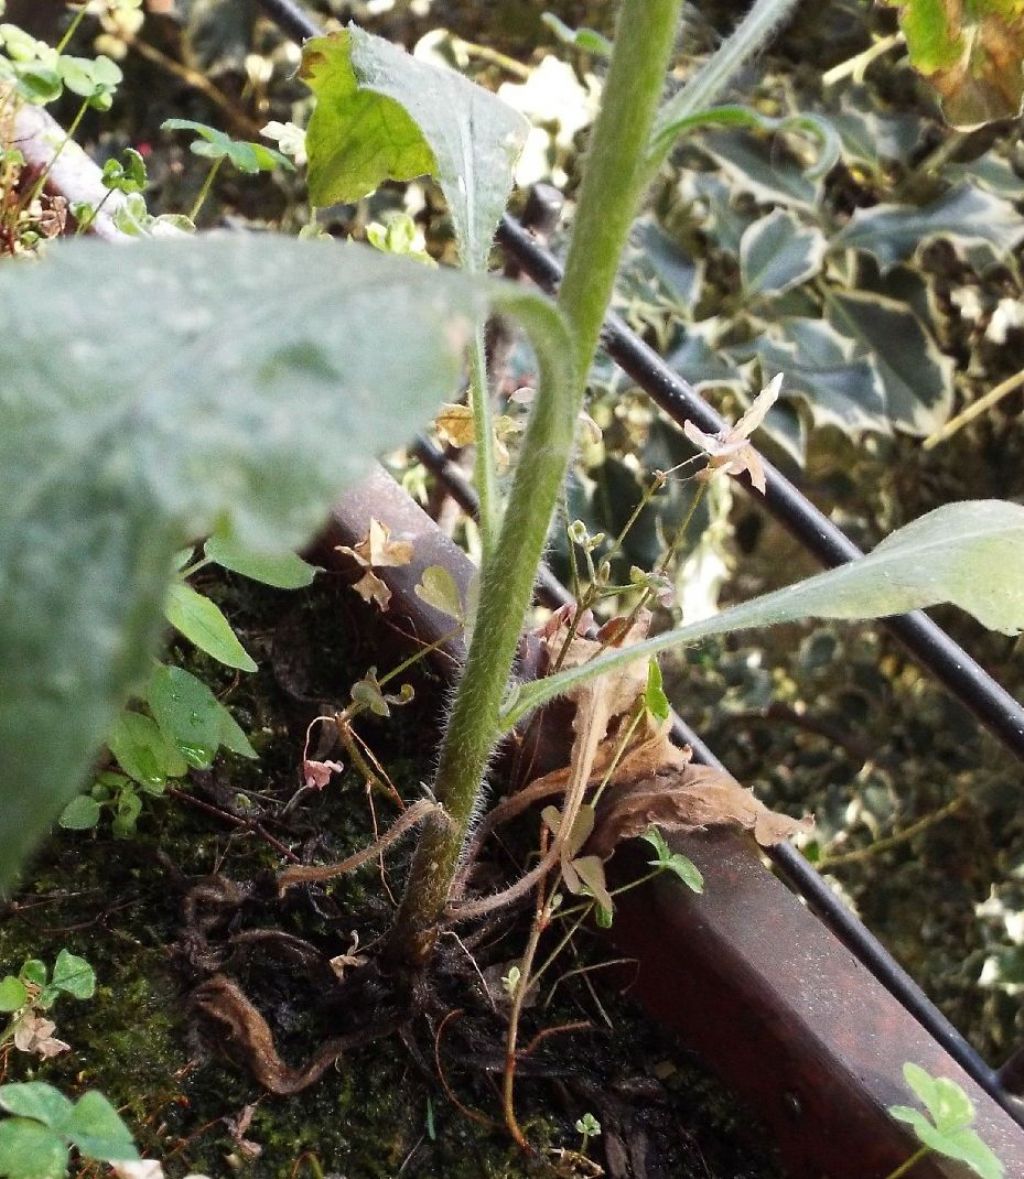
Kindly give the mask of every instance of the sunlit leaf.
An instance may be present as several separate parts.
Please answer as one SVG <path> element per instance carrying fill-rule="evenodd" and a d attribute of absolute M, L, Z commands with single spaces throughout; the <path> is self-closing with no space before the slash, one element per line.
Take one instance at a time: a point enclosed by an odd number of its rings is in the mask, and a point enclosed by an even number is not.
<path fill-rule="evenodd" d="M 305 42 L 301 75 L 318 97 L 306 138 L 311 199 L 318 206 L 358 200 L 388 179 L 407 180 L 426 174 L 434 175 L 445 194 L 464 266 L 471 271 L 484 271 L 492 239 L 511 190 L 514 165 L 526 140 L 529 125 L 521 115 L 491 93 L 446 68 L 410 56 L 392 44 L 350 25 L 345 31 Z"/>
<path fill-rule="evenodd" d="M 952 125 L 966 130 L 991 121 L 1018 116 L 1024 107 L 1024 73 L 1020 67 L 1024 54 L 1024 4 L 1019 0 L 884 0 L 899 9 L 900 26 L 906 38 L 912 64 L 928 79 L 942 97 L 943 112 Z"/>
<path fill-rule="evenodd" d="M 458 587 L 449 570 L 442 566 L 429 566 L 424 570 L 419 583 L 415 587 L 414 592 L 423 602 L 458 622 L 464 621 L 464 609 Z"/>

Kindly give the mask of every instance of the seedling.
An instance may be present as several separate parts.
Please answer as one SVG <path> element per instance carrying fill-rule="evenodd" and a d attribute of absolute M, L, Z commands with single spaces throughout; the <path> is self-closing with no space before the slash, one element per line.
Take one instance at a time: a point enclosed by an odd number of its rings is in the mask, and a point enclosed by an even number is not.
<path fill-rule="evenodd" d="M 900 1105 L 889 1107 L 889 1112 L 895 1119 L 910 1124 L 922 1145 L 912 1156 L 889 1174 L 886 1179 L 896 1179 L 912 1171 L 917 1162 L 930 1153 L 936 1153 L 948 1158 L 964 1162 L 980 1179 L 1004 1179 L 1005 1172 L 1002 1164 L 973 1128 L 976 1113 L 973 1104 L 961 1086 L 951 1079 L 933 1076 L 916 1064 L 907 1061 L 902 1068 L 908 1086 L 926 1108 L 927 1116 L 917 1109 Z"/>
<path fill-rule="evenodd" d="M 164 121 L 161 130 L 192 130 L 198 136 L 189 144 L 192 154 L 214 161 L 189 213 L 189 219 L 194 223 L 203 207 L 218 173 L 226 159 L 239 171 L 248 174 L 271 172 L 280 167 L 287 171 L 294 171 L 294 165 L 287 155 L 256 142 L 236 140 L 213 127 L 191 120 L 173 118 Z"/>
<path fill-rule="evenodd" d="M 0 979 L 0 1012 L 10 1016 L 7 1025 L 0 1033 L 0 1051 L 9 1045 L 23 1052 L 34 1053 L 45 1059 L 68 1049 L 70 1045 L 54 1037 L 55 1023 L 44 1015 L 63 994 L 79 999 L 91 998 L 95 989 L 95 974 L 87 961 L 63 949 L 57 956 L 51 972 L 42 960 L 26 959 L 17 975 L 7 975 Z"/>
<path fill-rule="evenodd" d="M 590 1138 L 599 1137 L 602 1131 L 600 1123 L 594 1115 L 588 1112 L 575 1122 L 575 1129 L 582 1135 L 579 1150 L 580 1155 L 586 1155 Z"/>

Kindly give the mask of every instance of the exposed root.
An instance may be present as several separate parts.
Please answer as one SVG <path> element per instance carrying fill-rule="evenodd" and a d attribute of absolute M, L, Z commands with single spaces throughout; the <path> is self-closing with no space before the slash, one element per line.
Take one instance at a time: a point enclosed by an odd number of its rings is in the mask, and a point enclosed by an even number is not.
<path fill-rule="evenodd" d="M 379 855 L 382 851 L 417 825 L 428 816 L 442 809 L 437 803 L 427 799 L 422 799 L 406 810 L 378 840 L 343 860 L 332 865 L 316 866 L 294 866 L 283 870 L 277 877 L 278 894 L 283 896 L 288 889 L 299 884 L 319 883 L 336 878 L 354 870 Z"/>
<path fill-rule="evenodd" d="M 226 1036 L 228 1049 L 250 1070 L 257 1081 L 271 1093 L 286 1096 L 300 1092 L 316 1082 L 345 1052 L 383 1037 L 397 1030 L 402 1020 L 398 1018 L 367 1026 L 355 1032 L 327 1040 L 304 1066 L 295 1067 L 286 1064 L 279 1056 L 269 1024 L 236 983 L 225 975 L 216 974 L 195 989 L 189 1001 L 193 1010 L 216 1025 L 221 1036 Z"/>

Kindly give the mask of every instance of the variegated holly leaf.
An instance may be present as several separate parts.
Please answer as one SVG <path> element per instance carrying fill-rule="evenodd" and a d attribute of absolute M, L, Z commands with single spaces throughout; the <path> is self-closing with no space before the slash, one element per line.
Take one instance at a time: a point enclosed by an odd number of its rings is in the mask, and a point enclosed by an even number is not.
<path fill-rule="evenodd" d="M 763 372 L 785 372 L 784 397 L 800 397 L 809 408 L 814 424 L 818 426 L 833 425 L 854 436 L 865 431 L 890 433 L 891 426 L 887 412 L 884 387 L 878 370 L 870 356 L 853 357 L 855 342 L 842 334 L 826 321 L 801 317 L 793 317 L 779 321 L 757 340 L 756 346 Z"/>
<path fill-rule="evenodd" d="M 941 97 L 944 115 L 953 126 L 965 130 L 996 120 L 1015 117 L 1024 110 L 1024 0 L 884 0 L 891 6 L 898 7 L 900 26 L 906 38 L 912 65 L 929 80 Z"/>
<path fill-rule="evenodd" d="M 820 269 L 826 254 L 826 240 L 819 228 L 803 226 L 793 214 L 781 209 L 777 209 L 749 227 L 744 233 L 740 243 L 739 259 L 744 295 L 778 295 L 812 278 Z"/>
<path fill-rule="evenodd" d="M 962 183 L 921 209 L 893 204 L 883 204 L 867 209 L 857 209 L 850 222 L 831 242 L 830 250 L 857 249 L 868 251 L 877 258 L 883 271 L 911 257 L 927 242 L 939 237 L 962 249 L 967 244 L 986 243 L 997 258 L 1002 258 L 1024 239 L 1024 221 L 1010 203 L 970 183 Z"/>
<path fill-rule="evenodd" d="M 953 397 L 953 361 L 939 350 L 935 342 L 916 316 L 905 304 L 883 296 L 861 292 L 832 293 L 826 299 L 827 320 L 838 334 L 853 342 L 851 358 L 866 358 L 876 367 L 884 393 L 886 415 L 894 427 L 916 436 L 927 436 L 948 419 Z"/>

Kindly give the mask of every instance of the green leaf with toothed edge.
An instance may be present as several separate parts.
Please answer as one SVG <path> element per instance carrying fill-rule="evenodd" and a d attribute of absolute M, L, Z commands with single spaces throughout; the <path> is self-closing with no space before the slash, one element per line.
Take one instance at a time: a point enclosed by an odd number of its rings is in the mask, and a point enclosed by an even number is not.
<path fill-rule="evenodd" d="M 473 272 L 485 271 L 493 236 L 512 190 L 513 170 L 530 128 L 524 117 L 493 94 L 451 70 L 419 59 L 351 24 L 343 32 L 305 42 L 301 75 L 318 98 L 306 136 L 311 200 L 318 206 L 358 200 L 389 179 L 406 180 L 425 174 L 434 175 L 445 194 L 464 268 Z"/>
<path fill-rule="evenodd" d="M 459 384 L 464 345 L 491 305 L 507 310 L 526 324 L 544 370 L 571 382 L 572 350 L 561 318 L 545 299 L 497 281 L 433 270 L 371 250 L 259 234 L 139 241 L 126 253 L 87 240 L 56 244 L 38 264 L 0 269 L 0 678 L 0 888 L 5 886 L 86 779 L 91 762 L 127 698 L 144 683 L 159 644 L 175 555 L 191 540 L 227 527 L 239 543 L 268 554 L 296 551 L 316 529 L 341 491 L 369 472 L 375 454 L 407 441 Z"/>

